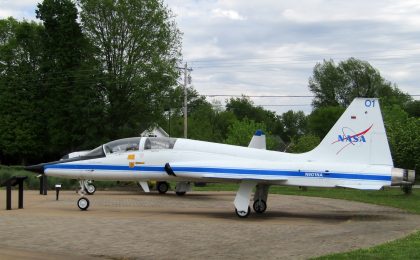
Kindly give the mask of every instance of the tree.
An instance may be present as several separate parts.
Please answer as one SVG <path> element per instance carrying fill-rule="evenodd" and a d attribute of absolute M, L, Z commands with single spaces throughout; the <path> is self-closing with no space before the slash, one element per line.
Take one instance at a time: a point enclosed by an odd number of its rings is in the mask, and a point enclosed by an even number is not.
<path fill-rule="evenodd" d="M 65 154 L 71 151 L 89 148 L 98 143 L 103 128 L 96 125 L 104 125 L 102 120 L 104 102 L 96 83 L 99 76 L 99 72 L 93 58 L 90 54 L 92 49 L 84 35 L 78 22 L 78 11 L 74 3 L 70 0 L 44 0 L 36 9 L 37 18 L 43 21 L 44 29 L 42 35 L 42 57 L 40 65 L 42 84 L 39 90 L 42 96 L 43 122 L 46 127 L 46 135 L 45 140 L 48 146 L 51 157 L 55 157 L 59 154 Z"/>
<path fill-rule="evenodd" d="M 245 118 L 241 121 L 237 120 L 230 126 L 229 126 L 227 138 L 224 142 L 228 144 L 244 146 L 248 146 L 250 141 L 256 130 L 262 130 L 266 135 L 266 141 L 267 149 L 272 150 L 278 147 L 278 142 L 269 134 L 271 133 L 266 132 L 266 126 L 262 123 L 256 123 L 255 121 Z"/>
<path fill-rule="evenodd" d="M 255 106 L 253 102 L 247 96 L 243 96 L 239 98 L 233 98 L 229 99 L 226 105 L 226 111 L 232 112 L 238 120 L 243 120 L 245 117 L 258 123 L 262 123 L 266 126 L 268 131 L 269 131 L 274 135 L 280 135 L 282 132 L 282 128 L 280 120 L 275 114 L 274 112 L 266 110 L 260 106 Z"/>
<path fill-rule="evenodd" d="M 305 134 L 307 126 L 307 118 L 303 112 L 304 111 L 293 112 L 295 111 L 289 110 L 281 115 L 280 119 L 281 125 L 282 123 L 283 129 L 282 134 L 280 135 L 283 141 L 286 142 L 290 142 L 293 138 L 297 138 Z"/>
<path fill-rule="evenodd" d="M 321 140 L 318 136 L 313 135 L 309 134 L 310 135 L 304 135 L 299 138 L 297 138 L 297 140 L 292 142 L 292 144 L 289 149 L 292 153 L 302 153 L 310 151 L 316 147 L 317 146 L 318 146 Z"/>
<path fill-rule="evenodd" d="M 309 79 L 309 87 L 310 91 L 314 93 L 315 97 L 312 102 L 312 103 L 315 108 L 323 106 L 335 106 L 339 105 L 339 101 L 337 99 L 338 94 L 338 90 L 342 87 L 343 83 L 343 79 L 338 70 L 336 65 L 332 59 L 328 61 L 324 60 L 322 64 L 318 62 L 315 66 L 313 70 L 313 75 Z"/>
<path fill-rule="evenodd" d="M 37 23 L 19 22 L 11 18 L 4 20 L 0 20 L 0 161 L 5 164 L 9 164 L 24 163 L 28 160 L 41 157 L 43 153 L 44 142 L 42 133 L 43 127 L 41 119 L 42 114 L 39 108 L 41 96 L 39 94 L 38 89 L 40 85 L 39 76 L 39 67 L 41 54 L 40 45 L 40 34 L 44 28 Z"/>
<path fill-rule="evenodd" d="M 407 113 L 397 105 L 393 106 L 384 108 L 383 111 L 387 135 L 395 167 L 410 169 L 414 169 L 418 172 L 420 168 L 420 140 L 418 137 L 420 134 L 420 118 L 409 117 Z"/>
<path fill-rule="evenodd" d="M 350 58 L 336 65 L 333 60 L 326 61 L 319 63 L 314 67 L 313 74 L 309 80 L 309 88 L 314 94 L 313 105 L 315 108 L 327 106 L 334 106 L 339 105 L 346 108 L 355 97 L 377 97 L 382 99 L 382 103 L 386 105 L 391 104 L 398 104 L 402 106 L 407 102 L 411 100 L 410 96 L 402 92 L 395 86 L 381 76 L 378 70 L 372 67 L 368 62 L 359 60 L 354 58 Z"/>
<path fill-rule="evenodd" d="M 414 100 L 412 101 L 407 103 L 405 110 L 409 115 L 410 116 L 419 118 L 420 116 L 420 100 Z"/>
<path fill-rule="evenodd" d="M 134 135 L 146 128 L 153 122 L 162 120 L 165 102 L 170 97 L 171 87 L 175 86 L 179 73 L 176 67 L 180 59 L 180 33 L 173 20 L 171 11 L 165 6 L 161 0 L 139 1 L 119 0 L 79 0 L 78 4 L 81 11 L 81 19 L 84 31 L 87 36 L 96 48 L 96 57 L 100 62 L 104 76 L 103 92 L 106 100 L 107 123 L 110 138 L 117 138 L 123 136 Z"/>
<path fill-rule="evenodd" d="M 343 113 L 345 108 L 337 106 L 331 106 L 327 107 L 321 107 L 314 110 L 308 117 L 308 126 L 309 132 L 317 136 L 322 139 L 325 137 L 328 132 L 334 125 Z"/>

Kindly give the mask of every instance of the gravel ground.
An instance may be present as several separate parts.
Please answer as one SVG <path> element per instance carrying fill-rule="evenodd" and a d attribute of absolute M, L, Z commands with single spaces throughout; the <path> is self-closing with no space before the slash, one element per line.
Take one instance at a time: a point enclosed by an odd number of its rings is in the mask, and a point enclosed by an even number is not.
<path fill-rule="evenodd" d="M 74 191 L 65 191 L 60 193 L 60 201 L 55 201 L 55 191 L 50 191 L 48 196 L 40 196 L 37 191 L 25 191 L 24 203 L 25 209 L 5 211 L 5 191 L 0 191 L 0 259 L 96 259 L 100 258 L 117 259 L 268 259 L 304 259 L 315 256 L 373 246 L 401 237 L 420 229 L 420 216 L 393 208 L 333 199 L 278 195 L 269 195 L 267 212 L 263 214 L 252 213 L 248 219 L 240 219 L 234 214 L 233 203 L 235 192 L 194 192 L 182 197 L 173 194 L 159 195 L 155 193 L 145 194 L 139 192 L 99 191 L 92 196 L 88 196 L 91 204 L 89 210 L 82 212 L 77 207 L 76 202 L 79 197 Z M 12 207 L 17 208 L 17 191 L 13 191 Z"/>

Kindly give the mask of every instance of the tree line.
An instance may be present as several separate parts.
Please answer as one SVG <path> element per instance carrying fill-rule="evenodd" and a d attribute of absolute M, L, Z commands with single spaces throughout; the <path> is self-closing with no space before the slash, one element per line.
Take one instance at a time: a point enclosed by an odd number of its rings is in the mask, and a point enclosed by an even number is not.
<path fill-rule="evenodd" d="M 0 21 L 0 163 L 9 164 L 29 163 L 45 160 L 52 160 L 70 151 L 89 149 L 103 142 L 125 136 L 138 136 L 140 131 L 155 122 L 163 119 L 165 103 L 169 100 L 177 101 L 176 83 L 179 73 L 176 67 L 181 58 L 181 35 L 174 22 L 172 13 L 161 0 L 138 1 L 82 0 L 75 2 L 68 0 L 45 0 L 37 5 L 36 16 L 42 23 L 20 21 L 10 18 Z"/>
<path fill-rule="evenodd" d="M 73 151 L 90 149 L 110 140 L 138 135 L 149 126 L 159 125 L 174 137 L 183 137 L 182 105 L 183 93 L 176 80 L 180 77 L 178 67 L 182 59 L 181 50 L 181 34 L 168 7 L 160 0 L 141 1 L 113 0 L 45 0 L 37 6 L 36 14 L 41 23 L 21 21 L 11 18 L 0 20 L 0 162 L 4 164 L 26 164 L 59 159 L 62 155 Z M 228 99 L 225 107 L 209 102 L 192 88 L 188 88 L 188 138 L 240 145 L 247 145 L 255 129 L 262 129 L 267 135 L 267 147 L 272 150 L 292 152 L 305 152 L 316 146 L 355 97 L 380 97 L 388 137 L 396 166 L 418 170 L 420 163 L 420 120 L 420 103 L 381 76 L 378 70 L 365 61 L 350 58 L 338 63 L 328 59 L 316 64 L 308 82 L 308 88 L 314 94 L 312 112 L 307 116 L 301 111 L 288 111 L 280 115 L 256 105 L 246 96 Z"/>

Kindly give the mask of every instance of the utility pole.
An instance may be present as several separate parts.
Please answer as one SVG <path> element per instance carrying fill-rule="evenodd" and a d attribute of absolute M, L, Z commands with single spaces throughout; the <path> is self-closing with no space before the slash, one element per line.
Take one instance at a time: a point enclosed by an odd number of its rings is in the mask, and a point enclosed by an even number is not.
<path fill-rule="evenodd" d="M 189 66 L 187 64 L 186 62 L 183 69 L 184 71 L 184 104 L 183 108 L 184 120 L 184 138 L 187 138 L 188 127 L 187 110 L 187 88 L 189 81 L 189 77 L 188 73 L 193 70 L 192 69 L 187 67 Z"/>

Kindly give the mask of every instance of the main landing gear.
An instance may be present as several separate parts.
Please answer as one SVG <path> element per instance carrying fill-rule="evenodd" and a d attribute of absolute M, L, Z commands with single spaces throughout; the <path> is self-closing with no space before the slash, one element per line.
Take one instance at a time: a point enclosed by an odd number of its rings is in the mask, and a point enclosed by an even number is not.
<path fill-rule="evenodd" d="M 191 186 L 190 182 L 178 182 L 175 189 L 176 195 L 181 196 L 185 195 L 187 191 L 191 191 Z"/>
<path fill-rule="evenodd" d="M 178 182 L 176 186 L 175 191 L 176 195 L 181 196 L 185 195 L 187 191 L 190 191 L 191 189 L 191 184 L 188 182 Z M 156 187 L 158 191 L 160 194 L 164 194 L 169 190 L 170 186 L 168 182 L 164 181 L 160 182 L 157 182 L 157 186 Z"/>
<path fill-rule="evenodd" d="M 239 210 L 235 208 L 235 213 L 236 213 L 238 217 L 243 218 L 245 218 L 249 216 L 251 210 L 249 206 L 248 207 L 247 211 L 237 211 Z"/>
<path fill-rule="evenodd" d="M 265 201 L 261 199 L 262 200 L 258 200 L 254 201 L 253 206 L 254 211 L 257 213 L 261 214 L 265 212 L 267 208 L 266 202 Z"/>
<path fill-rule="evenodd" d="M 161 194 L 165 194 L 169 189 L 169 183 L 164 181 L 162 182 L 157 182 L 157 186 L 156 187 L 159 193 Z"/>
<path fill-rule="evenodd" d="M 250 181 L 245 181 L 241 183 L 234 202 L 236 215 L 241 218 L 245 218 L 249 216 L 250 212 L 249 202 L 253 188 L 256 186 L 256 190 L 254 196 L 253 208 L 256 213 L 261 214 L 265 212 L 267 208 L 267 201 L 269 185 L 263 184 L 258 184 L 254 182 Z"/>
<path fill-rule="evenodd" d="M 88 195 L 93 195 L 96 191 L 96 186 L 94 185 L 92 180 L 85 180 L 84 183 L 85 190 Z"/>
<path fill-rule="evenodd" d="M 87 191 L 85 184 L 86 182 L 85 180 L 81 180 L 79 181 L 81 189 L 80 188 L 79 192 L 78 192 L 81 197 L 78 201 L 77 204 L 80 210 L 84 211 L 87 210 L 90 204 L 89 200 L 85 197 L 85 194 L 89 194 Z M 95 189 L 96 192 L 96 187 L 92 184 Z M 93 194 L 92 192 L 91 194 Z"/>

